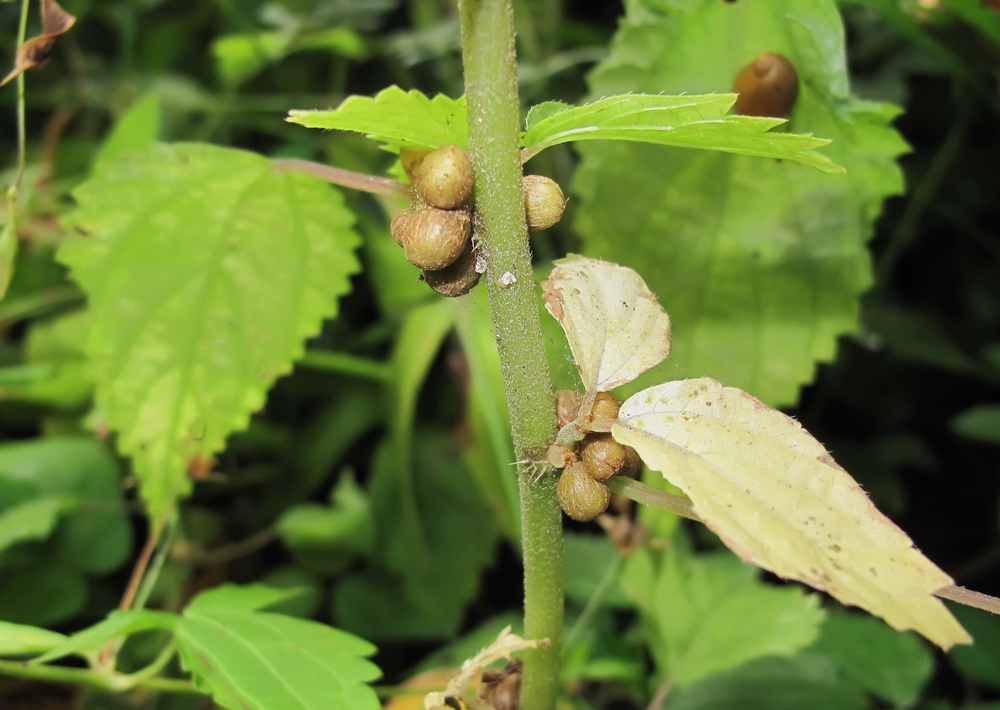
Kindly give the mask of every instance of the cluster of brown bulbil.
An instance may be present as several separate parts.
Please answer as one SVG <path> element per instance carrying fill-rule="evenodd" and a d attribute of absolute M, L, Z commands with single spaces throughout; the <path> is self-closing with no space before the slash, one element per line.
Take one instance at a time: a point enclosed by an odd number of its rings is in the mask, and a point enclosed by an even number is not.
<path fill-rule="evenodd" d="M 446 296 L 458 296 L 467 293 L 479 280 L 480 272 L 476 270 L 475 249 L 472 238 L 472 211 L 470 205 L 473 192 L 473 168 L 465 152 L 459 146 L 445 146 L 433 151 L 402 151 L 401 156 L 404 167 L 413 184 L 411 206 L 397 213 L 391 222 L 391 232 L 410 262 L 422 270 L 424 279 L 436 291 Z"/>
<path fill-rule="evenodd" d="M 445 296 L 454 297 L 468 293 L 477 282 L 485 268 L 485 262 L 477 258 L 477 248 L 473 235 L 474 214 L 471 206 L 474 182 L 473 167 L 467 155 L 460 147 L 452 145 L 429 151 L 403 149 L 400 156 L 413 187 L 410 207 L 397 213 L 391 222 L 391 232 L 395 240 L 403 249 L 407 260 L 422 270 L 423 279 L 436 291 Z M 543 176 L 529 175 L 524 178 L 523 186 L 527 221 L 530 229 L 546 229 L 560 220 L 566 201 L 557 183 Z"/>
<path fill-rule="evenodd" d="M 642 464 L 636 450 L 616 442 L 610 433 L 592 432 L 582 437 L 575 452 L 566 450 L 565 464 L 557 486 L 557 495 L 563 510 L 568 516 L 578 521 L 590 521 L 605 511 L 610 503 L 611 494 L 604 482 L 616 475 L 635 476 Z M 588 419 L 592 421 L 599 419 L 617 419 L 620 403 L 611 394 L 602 392 L 596 395 Z"/>

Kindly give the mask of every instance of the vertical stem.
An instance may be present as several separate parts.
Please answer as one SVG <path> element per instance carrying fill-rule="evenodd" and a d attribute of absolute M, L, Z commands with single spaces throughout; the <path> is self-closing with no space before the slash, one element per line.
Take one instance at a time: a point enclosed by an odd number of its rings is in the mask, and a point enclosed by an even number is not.
<path fill-rule="evenodd" d="M 556 698 L 563 623 L 562 515 L 555 494 L 557 475 L 547 466 L 541 475 L 531 461 L 544 461 L 544 452 L 555 436 L 554 402 L 542 334 L 526 230 L 519 154 L 520 118 L 514 42 L 513 16 L 511 0 L 460 0 L 463 52 L 470 133 L 470 152 L 475 171 L 475 190 L 479 240 L 488 264 L 485 276 L 506 390 L 518 470 L 522 518 L 522 545 L 525 576 L 525 636 L 550 639 L 550 648 L 525 652 L 521 710 L 553 710 Z"/>

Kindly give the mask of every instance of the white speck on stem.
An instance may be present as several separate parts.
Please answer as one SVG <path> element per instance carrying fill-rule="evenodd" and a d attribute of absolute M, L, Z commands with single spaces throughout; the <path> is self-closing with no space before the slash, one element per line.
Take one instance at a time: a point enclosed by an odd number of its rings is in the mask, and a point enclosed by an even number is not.
<path fill-rule="evenodd" d="M 517 278 L 512 272 L 506 271 L 499 277 L 498 282 L 501 288 L 507 288 L 517 282 Z"/>

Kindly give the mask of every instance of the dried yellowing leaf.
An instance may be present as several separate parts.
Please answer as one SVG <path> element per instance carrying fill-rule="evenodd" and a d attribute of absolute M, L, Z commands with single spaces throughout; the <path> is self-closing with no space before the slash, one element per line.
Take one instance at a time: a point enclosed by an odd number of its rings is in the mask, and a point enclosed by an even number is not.
<path fill-rule="evenodd" d="M 70 29 L 77 19 L 68 13 L 54 0 L 42 0 L 41 7 L 42 33 L 37 36 L 26 41 L 17 52 L 14 69 L 0 81 L 1 87 L 23 72 L 40 64 L 46 60 L 51 53 L 57 37 Z"/>
<path fill-rule="evenodd" d="M 559 321 L 565 333 L 587 392 L 607 391 L 634 379 L 641 373 L 658 364 L 669 355 L 671 330 L 668 316 L 640 276 L 631 269 L 612 263 L 571 254 L 565 259 L 557 260 L 548 280 L 542 284 L 546 309 Z"/>
<path fill-rule="evenodd" d="M 612 433 L 619 442 L 634 447 L 649 467 L 660 472 L 692 499 L 696 513 L 743 560 L 829 593 L 845 604 L 860 606 L 900 630 L 914 629 L 944 649 L 972 640 L 934 593 L 953 581 L 915 548 L 909 537 L 876 509 L 862 489 L 798 422 L 736 388 L 726 387 L 710 377 L 665 383 L 638 393 L 624 402 Z"/>
<path fill-rule="evenodd" d="M 429 710 L 445 705 L 447 697 L 460 697 L 465 688 L 480 678 L 485 667 L 494 661 L 505 658 L 509 659 L 513 653 L 532 648 L 547 647 L 549 643 L 548 639 L 534 640 L 525 639 L 516 634 L 511 633 L 511 627 L 508 626 L 501 630 L 496 639 L 488 646 L 482 649 L 474 656 L 464 662 L 460 672 L 450 679 L 445 692 L 432 692 L 424 697 L 424 707 Z"/>

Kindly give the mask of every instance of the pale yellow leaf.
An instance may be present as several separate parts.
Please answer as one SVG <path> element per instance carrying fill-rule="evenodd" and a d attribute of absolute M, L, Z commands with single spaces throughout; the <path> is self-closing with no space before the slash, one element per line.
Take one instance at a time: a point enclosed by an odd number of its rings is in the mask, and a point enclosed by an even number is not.
<path fill-rule="evenodd" d="M 587 392 L 607 391 L 631 381 L 644 371 L 658 364 L 669 355 L 671 334 L 669 317 L 639 275 L 631 269 L 612 263 L 576 255 L 555 261 L 556 266 L 542 286 L 546 309 L 558 320 L 565 332 L 584 385 Z"/>
<path fill-rule="evenodd" d="M 612 434 L 617 441 L 635 448 L 649 468 L 660 472 L 690 497 L 696 513 L 741 558 L 785 578 L 797 580 L 829 593 L 843 603 L 861 607 L 900 630 L 914 629 L 946 650 L 956 643 L 971 643 L 970 637 L 933 593 L 953 580 L 921 554 L 906 534 L 876 509 L 862 489 L 799 423 L 737 388 L 726 387 L 712 378 L 668 382 L 639 392 L 624 402 Z"/>

